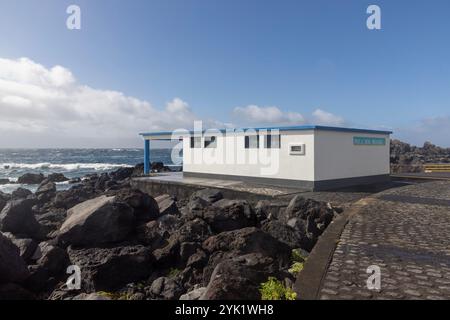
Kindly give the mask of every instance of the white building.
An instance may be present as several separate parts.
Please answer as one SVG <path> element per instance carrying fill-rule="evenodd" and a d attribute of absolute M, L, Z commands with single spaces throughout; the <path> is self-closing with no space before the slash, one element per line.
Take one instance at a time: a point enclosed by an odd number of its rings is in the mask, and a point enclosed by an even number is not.
<path fill-rule="evenodd" d="M 371 184 L 387 181 L 390 173 L 389 142 L 390 131 L 385 131 L 317 126 L 295 126 L 293 127 L 263 128 L 229 129 L 225 130 L 210 130 L 195 132 L 162 132 L 142 133 L 145 143 L 145 173 L 149 174 L 150 152 L 150 140 L 180 140 L 183 150 L 183 175 L 247 181 L 254 183 L 322 190 L 355 185 Z"/>

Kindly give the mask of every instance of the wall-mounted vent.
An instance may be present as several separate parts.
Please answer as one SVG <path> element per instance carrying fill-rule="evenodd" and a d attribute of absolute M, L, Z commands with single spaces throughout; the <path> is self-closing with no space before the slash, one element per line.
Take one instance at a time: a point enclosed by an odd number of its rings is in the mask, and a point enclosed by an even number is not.
<path fill-rule="evenodd" d="M 289 147 L 289 154 L 292 155 L 305 155 L 305 144 L 290 144 Z"/>

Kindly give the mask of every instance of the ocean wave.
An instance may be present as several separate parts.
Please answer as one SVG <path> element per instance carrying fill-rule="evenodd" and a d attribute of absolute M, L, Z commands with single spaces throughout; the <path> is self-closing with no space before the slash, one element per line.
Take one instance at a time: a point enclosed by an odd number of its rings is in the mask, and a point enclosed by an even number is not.
<path fill-rule="evenodd" d="M 67 171 L 86 170 L 103 171 L 110 170 L 123 167 L 132 167 L 131 165 L 123 164 L 101 163 L 76 163 L 58 164 L 46 163 L 31 163 L 33 164 L 25 163 L 0 163 L 0 169 L 15 170 L 19 169 L 44 170 L 60 170 Z"/>

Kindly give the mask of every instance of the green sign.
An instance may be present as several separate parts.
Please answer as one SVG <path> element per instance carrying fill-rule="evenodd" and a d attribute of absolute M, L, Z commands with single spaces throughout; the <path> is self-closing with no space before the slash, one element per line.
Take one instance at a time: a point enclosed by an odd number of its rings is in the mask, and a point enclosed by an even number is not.
<path fill-rule="evenodd" d="M 353 137 L 353 141 L 354 145 L 367 145 L 382 146 L 386 145 L 386 140 L 385 138 L 369 137 Z"/>

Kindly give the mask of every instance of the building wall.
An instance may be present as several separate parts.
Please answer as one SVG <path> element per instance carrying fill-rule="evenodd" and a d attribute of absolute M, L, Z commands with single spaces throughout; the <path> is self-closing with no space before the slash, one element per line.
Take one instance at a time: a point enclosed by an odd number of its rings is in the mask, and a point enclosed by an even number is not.
<path fill-rule="evenodd" d="M 280 149 L 267 149 L 263 147 L 264 143 L 265 135 L 261 133 L 260 140 L 260 149 L 245 149 L 245 133 L 239 133 L 227 136 L 218 137 L 217 144 L 217 148 L 204 148 L 204 142 L 202 138 L 202 148 L 190 149 L 190 139 L 183 139 L 183 171 L 187 173 L 197 173 L 238 176 L 293 180 L 314 181 L 314 149 L 315 147 L 313 130 L 309 131 L 290 131 L 281 133 L 281 145 Z M 289 147 L 290 143 L 306 144 L 306 150 L 305 155 L 289 155 Z M 226 149 L 227 157 L 224 154 Z"/>
<path fill-rule="evenodd" d="M 385 134 L 377 134 L 350 132 L 328 131 L 316 130 L 315 135 L 315 181 L 382 175 L 390 174 L 389 160 L 390 144 L 389 135 Z M 354 145 L 353 140 L 354 137 L 386 138 L 386 145 Z"/>

